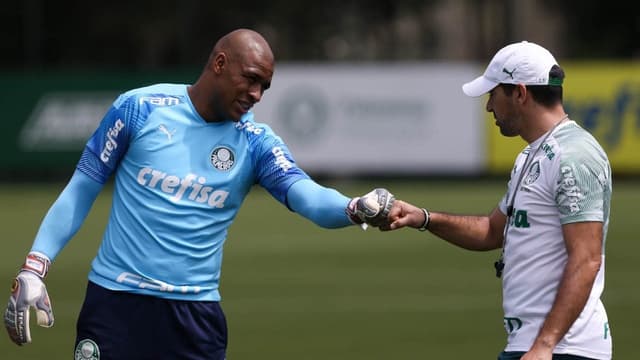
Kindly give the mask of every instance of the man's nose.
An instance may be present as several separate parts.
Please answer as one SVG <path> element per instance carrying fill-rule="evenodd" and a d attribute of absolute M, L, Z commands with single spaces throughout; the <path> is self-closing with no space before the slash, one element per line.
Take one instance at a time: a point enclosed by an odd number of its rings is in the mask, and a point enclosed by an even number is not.
<path fill-rule="evenodd" d="M 256 103 L 260 101 L 263 94 L 263 90 L 261 85 L 260 84 L 256 84 L 252 86 L 251 86 L 249 90 L 249 94 L 253 102 Z"/>

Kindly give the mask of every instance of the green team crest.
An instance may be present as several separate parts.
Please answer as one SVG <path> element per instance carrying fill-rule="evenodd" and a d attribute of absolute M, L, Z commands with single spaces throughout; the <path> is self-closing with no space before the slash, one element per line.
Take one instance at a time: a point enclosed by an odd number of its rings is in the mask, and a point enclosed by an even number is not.
<path fill-rule="evenodd" d="M 100 360 L 100 353 L 98 345 L 92 340 L 88 339 L 83 339 L 77 344 L 74 354 L 74 360 Z"/>

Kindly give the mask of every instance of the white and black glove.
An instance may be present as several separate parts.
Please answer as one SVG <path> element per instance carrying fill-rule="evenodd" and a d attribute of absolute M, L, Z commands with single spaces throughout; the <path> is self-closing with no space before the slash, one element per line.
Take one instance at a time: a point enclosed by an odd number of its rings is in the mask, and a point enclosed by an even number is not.
<path fill-rule="evenodd" d="M 28 254 L 25 262 L 15 279 L 13 283 L 7 307 L 4 314 L 4 320 L 5 326 L 12 341 L 19 345 L 31 342 L 31 338 L 29 324 L 30 307 L 34 307 L 36 311 L 37 322 L 39 326 L 48 327 L 53 326 L 54 320 L 51 304 L 45 285 L 43 281 L 49 269 L 50 261 L 44 254 L 32 252 Z"/>
<path fill-rule="evenodd" d="M 353 198 L 349 203 L 346 210 L 347 214 L 354 223 L 362 225 L 363 229 L 366 229 L 366 225 L 377 227 L 388 222 L 388 214 L 396 198 L 387 190 L 383 188 L 377 188 L 363 196 Z"/>

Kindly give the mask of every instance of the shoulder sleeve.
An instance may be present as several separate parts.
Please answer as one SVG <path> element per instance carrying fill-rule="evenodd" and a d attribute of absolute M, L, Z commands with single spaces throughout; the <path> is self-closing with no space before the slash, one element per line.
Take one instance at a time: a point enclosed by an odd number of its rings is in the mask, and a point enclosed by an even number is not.
<path fill-rule="evenodd" d="M 88 141 L 77 165 L 77 169 L 81 171 L 96 181 L 104 184 L 117 167 L 121 159 L 126 152 L 130 142 L 142 125 L 142 119 L 136 97 L 124 94 L 117 99 L 106 113 L 100 124 Z"/>
<path fill-rule="evenodd" d="M 250 135 L 253 159 L 256 171 L 257 183 L 263 187 L 275 198 L 280 202 L 286 205 L 286 195 L 291 185 L 300 180 L 305 179 L 309 179 L 309 177 L 303 170 L 299 168 L 285 143 L 266 124 L 247 123 L 239 125 L 248 129 L 254 128 Z"/>
<path fill-rule="evenodd" d="M 559 162 L 559 168 L 557 176 L 556 202 L 560 215 L 560 220 L 562 224 L 584 221 L 605 221 L 605 213 L 609 204 L 611 191 L 610 180 L 610 168 L 606 158 L 583 146 L 578 146 L 572 151 L 563 153 Z"/>

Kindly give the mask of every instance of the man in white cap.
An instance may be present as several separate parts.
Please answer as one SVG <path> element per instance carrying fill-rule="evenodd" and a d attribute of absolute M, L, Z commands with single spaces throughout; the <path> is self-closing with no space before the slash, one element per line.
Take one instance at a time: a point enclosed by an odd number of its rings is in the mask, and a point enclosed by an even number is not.
<path fill-rule="evenodd" d="M 508 337 L 506 348 L 499 356 L 499 360 L 522 359 L 611 359 L 612 343 L 607 316 L 600 298 L 604 287 L 604 250 L 609 218 L 612 187 L 610 165 L 606 154 L 595 138 L 568 117 L 562 105 L 562 85 L 564 73 L 550 52 L 534 43 L 524 41 L 506 46 L 495 55 L 483 75 L 462 86 L 464 93 L 474 98 L 489 93 L 486 110 L 493 113 L 496 124 L 505 137 L 521 136 L 528 144 L 516 159 L 506 193 L 497 206 L 486 216 L 457 215 L 427 210 L 397 199 L 389 215 L 390 224 L 380 228 L 386 230 L 408 227 L 426 230 L 453 244 L 466 249 L 480 251 L 503 249 L 495 264 L 497 277 L 502 277 L 504 322 Z"/>

